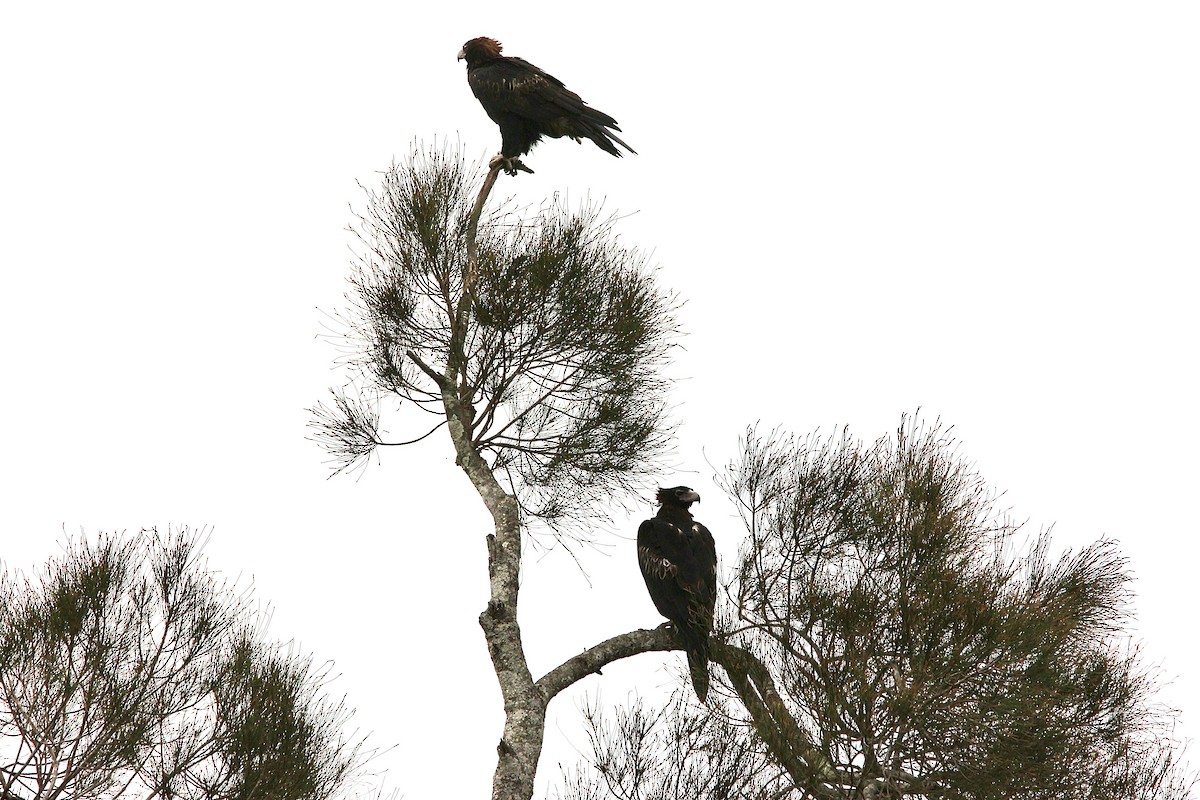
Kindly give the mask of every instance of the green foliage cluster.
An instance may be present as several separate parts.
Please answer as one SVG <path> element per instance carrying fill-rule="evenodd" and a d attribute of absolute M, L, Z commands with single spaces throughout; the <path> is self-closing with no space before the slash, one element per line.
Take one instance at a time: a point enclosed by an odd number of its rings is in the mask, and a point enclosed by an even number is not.
<path fill-rule="evenodd" d="M 727 595 L 732 602 L 719 620 L 718 637 L 750 651 L 770 669 L 778 696 L 763 697 L 772 714 L 752 720 L 737 709 L 736 694 L 725 684 L 727 702 L 698 709 L 679 708 L 664 721 L 644 712 L 619 714 L 615 726 L 592 716 L 594 778 L 569 781 L 568 797 L 590 797 L 601 783 L 616 797 L 672 797 L 671 776 L 634 768 L 680 748 L 692 754 L 686 772 L 702 790 L 686 796 L 723 797 L 705 788 L 736 777 L 708 766 L 730 750 L 729 735 L 740 741 L 740 796 L 815 798 L 962 798 L 966 800 L 1143 800 L 1188 798 L 1195 779 L 1182 768 L 1171 734 L 1171 716 L 1153 704 L 1155 681 L 1122 631 L 1128 621 L 1129 577 L 1124 559 L 1108 539 L 1052 557 L 1048 531 L 1021 541 L 1021 528 L 996 509 L 997 498 L 971 466 L 961 459 L 950 431 L 909 418 L 893 435 L 864 446 L 844 432 L 833 437 L 746 434 L 740 454 L 727 468 L 722 485 L 739 508 L 748 533 Z M 680 744 L 678 730 L 693 730 Z"/>
<path fill-rule="evenodd" d="M 983 479 L 958 456 L 950 432 L 909 419 L 894 434 L 863 447 L 845 435 L 825 439 L 747 434 L 741 458 L 727 472 L 727 488 L 741 509 L 750 534 L 739 564 L 735 590 L 739 638 L 778 668 L 778 685 L 836 773 L 919 796 L 994 798 L 1134 797 L 1117 789 L 1132 782 L 1166 796 L 1175 788 L 1163 779 L 1173 754 L 1161 746 L 1168 722 L 1151 711 L 1152 682 L 1119 632 L 1127 621 L 1128 571 L 1113 542 L 1105 540 L 1051 559 L 1048 531 L 1021 545 L 1019 527 L 1000 514 Z"/>
<path fill-rule="evenodd" d="M 0 581 L 0 796 L 8 800 L 129 797 L 198 800 L 326 800 L 344 787 L 364 760 L 363 740 L 349 741 L 340 733 L 349 711 L 318 694 L 324 675 L 305 658 L 294 656 L 256 636 L 257 619 L 244 596 L 222 586 L 200 564 L 198 536 L 184 529 L 166 535 L 150 530 L 133 537 L 104 536 L 71 542 L 34 580 L 6 571 Z"/>
<path fill-rule="evenodd" d="M 468 222 L 479 186 L 459 154 L 436 150 L 412 153 L 411 158 L 385 173 L 380 190 L 370 191 L 356 230 L 364 248 L 355 265 L 351 310 L 342 314 L 348 359 L 374 398 L 391 395 L 442 417 L 449 403 L 464 410 L 471 444 L 519 499 L 526 516 L 561 530 L 610 499 L 640 488 L 667 447 L 669 435 L 663 379 L 658 375 L 675 335 L 675 297 L 659 289 L 639 253 L 620 244 L 612 223 L 590 206 L 574 211 L 553 203 L 529 218 L 504 210 L 484 215 L 475 238 L 479 263 L 470 266 L 467 257 Z M 383 444 L 375 401 L 362 400 L 363 387 L 357 387 L 353 399 L 336 391 L 331 405 L 313 408 L 315 436 L 333 455 L 336 469 L 349 467 Z"/>

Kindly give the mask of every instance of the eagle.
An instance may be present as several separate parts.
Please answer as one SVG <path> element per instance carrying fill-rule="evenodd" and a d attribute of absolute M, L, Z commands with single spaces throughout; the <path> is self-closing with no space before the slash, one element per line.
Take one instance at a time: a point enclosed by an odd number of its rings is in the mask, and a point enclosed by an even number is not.
<path fill-rule="evenodd" d="M 708 690 L 709 637 L 711 632 L 716 598 L 716 555 L 714 539 L 706 527 L 693 519 L 688 507 L 701 497 L 687 486 L 658 489 L 656 499 L 660 507 L 655 517 L 645 521 L 639 527 L 637 539 L 638 562 L 650 596 L 659 612 L 671 622 L 684 640 L 692 683 L 699 701 L 705 701 Z"/>
<path fill-rule="evenodd" d="M 637 153 L 611 131 L 621 131 L 613 117 L 587 105 L 578 95 L 567 89 L 561 81 L 521 58 L 501 56 L 501 42 L 487 37 L 478 37 L 466 42 L 458 54 L 458 60 L 466 60 L 468 83 L 489 117 L 499 126 L 502 137 L 502 151 L 490 161 L 490 168 L 500 163 L 511 176 L 519 169 L 532 173 L 520 160 L 544 136 L 555 138 L 567 136 L 579 143 L 585 137 L 613 156 L 622 157 L 618 144 L 631 153 Z"/>

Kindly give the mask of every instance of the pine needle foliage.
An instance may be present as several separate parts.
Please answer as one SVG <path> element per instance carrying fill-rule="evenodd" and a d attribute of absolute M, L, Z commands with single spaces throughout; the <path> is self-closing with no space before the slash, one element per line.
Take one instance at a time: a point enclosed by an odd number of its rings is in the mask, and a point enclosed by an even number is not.
<path fill-rule="evenodd" d="M 41 798 L 160 798 L 171 800 L 326 800 L 340 795 L 369 757 L 362 740 L 341 733 L 350 711 L 321 693 L 325 671 L 253 633 L 259 622 L 245 596 L 221 584 L 202 567 L 199 534 L 183 529 L 162 535 L 151 529 L 133 537 L 105 536 L 71 542 L 32 580 L 6 570 L 0 578 L 0 797 L 9 800 Z"/>
<path fill-rule="evenodd" d="M 561 532 L 615 498 L 644 488 L 667 447 L 670 431 L 661 369 L 676 334 L 676 297 L 659 288 L 641 253 L 620 243 L 612 218 L 602 218 L 593 206 L 572 210 L 555 201 L 528 217 L 506 209 L 483 214 L 476 234 L 477 268 L 467 263 L 469 221 L 479 184 L 458 151 L 414 149 L 408 160 L 384 172 L 380 189 L 366 190 L 366 207 L 354 229 L 363 248 L 355 262 L 341 343 L 361 383 L 354 391 L 390 396 L 437 416 L 441 425 L 449 402 L 465 408 L 471 444 L 519 500 L 523 514 Z M 312 408 L 314 437 L 327 449 L 338 471 L 359 463 L 384 442 L 377 413 L 335 391 L 333 404 Z"/>
<path fill-rule="evenodd" d="M 705 789 L 733 778 L 728 772 L 694 776 L 712 757 L 704 730 L 748 738 L 741 751 L 763 757 L 749 760 L 741 776 L 773 798 L 952 798 L 966 800 L 1176 800 L 1190 797 L 1196 779 L 1180 764 L 1181 750 L 1171 736 L 1173 714 L 1154 703 L 1155 679 L 1124 631 L 1129 623 L 1130 574 L 1113 540 L 1053 555 L 1048 531 L 1028 538 L 997 506 L 997 496 L 959 455 L 952 431 L 906 417 L 893 435 L 864 446 L 843 431 L 827 437 L 748 431 L 722 485 L 739 508 L 748 533 L 718 626 L 723 640 L 754 653 L 774 675 L 779 703 L 770 709 L 780 727 L 746 719 L 734 705 L 673 712 L 676 722 L 655 729 L 669 732 L 688 720 L 697 733 L 684 743 L 695 755 L 686 768 L 701 798 L 729 796 Z M 637 739 L 619 725 L 609 729 L 591 763 L 599 775 L 568 782 L 577 789 L 611 781 L 613 765 L 647 762 L 674 745 L 661 735 Z M 628 769 L 609 797 L 674 797 L 667 782 L 649 775 L 637 785 Z M 782 749 L 807 753 L 800 781 L 771 760 Z M 757 795 L 744 785 L 736 796 Z"/>

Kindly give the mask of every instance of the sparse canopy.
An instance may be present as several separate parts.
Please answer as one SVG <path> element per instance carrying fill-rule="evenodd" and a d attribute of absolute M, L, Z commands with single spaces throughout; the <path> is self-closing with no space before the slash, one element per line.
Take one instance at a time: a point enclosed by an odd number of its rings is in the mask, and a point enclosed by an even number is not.
<path fill-rule="evenodd" d="M 32 581 L 6 570 L 0 577 L 0 799 L 161 797 L 182 800 L 325 800 L 338 795 L 365 760 L 362 739 L 342 734 L 350 711 L 320 694 L 326 675 L 304 658 L 262 640 L 253 630 L 259 623 L 242 594 L 220 586 L 199 562 L 197 535 L 184 530 L 165 535 L 149 530 L 136 537 L 99 536 L 94 542 L 74 541 Z"/>
<path fill-rule="evenodd" d="M 611 116 L 589 106 L 575 93 L 567 89 L 561 81 L 523 59 L 501 56 L 501 43 L 488 37 L 478 37 L 465 43 L 457 58 L 466 61 L 469 85 L 488 115 L 501 128 L 502 148 L 498 158 L 509 173 L 515 175 L 517 170 L 532 171 L 519 161 L 544 135 L 555 139 L 565 136 L 579 142 L 586 137 L 612 156 L 621 157 L 618 144 L 632 154 L 636 152 L 612 132 L 622 130 Z"/>
<path fill-rule="evenodd" d="M 1154 682 L 1125 636 L 1129 578 L 1124 560 L 1109 540 L 1053 557 L 1047 534 L 1019 542 L 1019 529 L 994 507 L 995 496 L 959 456 L 949 431 L 907 419 L 894 435 L 865 446 L 845 436 L 802 438 L 750 432 L 725 477 L 725 488 L 744 514 L 747 537 L 729 593 L 732 607 L 719 616 L 710 654 L 726 667 L 705 708 L 678 706 L 665 715 L 619 711 L 615 730 L 591 714 L 597 774 L 567 783 L 570 798 L 594 797 L 597 785 L 620 797 L 876 798 L 969 798 L 973 800 L 1182 800 L 1195 780 L 1180 768 L 1169 717 L 1153 701 Z M 740 655 L 759 690 L 750 693 L 732 658 L 736 647 L 759 661 Z"/>
<path fill-rule="evenodd" d="M 464 435 L 494 473 L 507 481 L 526 513 L 556 527 L 568 524 L 571 515 L 643 489 L 671 433 L 665 414 L 664 381 L 657 375 L 675 334 L 675 298 L 657 287 L 640 254 L 619 244 L 608 221 L 589 208 L 574 212 L 553 204 L 529 220 L 513 214 L 483 215 L 477 238 L 478 266 L 468 265 L 467 230 L 477 183 L 457 153 L 415 153 L 408 162 L 387 171 L 381 191 L 371 192 L 357 232 L 365 247 L 352 279 L 354 309 L 342 315 L 355 364 L 376 393 L 392 394 L 446 421 L 448 407 L 465 427 Z M 379 436 L 375 404 L 336 392 L 333 406 L 315 408 L 318 437 L 344 469 L 386 442 Z"/>

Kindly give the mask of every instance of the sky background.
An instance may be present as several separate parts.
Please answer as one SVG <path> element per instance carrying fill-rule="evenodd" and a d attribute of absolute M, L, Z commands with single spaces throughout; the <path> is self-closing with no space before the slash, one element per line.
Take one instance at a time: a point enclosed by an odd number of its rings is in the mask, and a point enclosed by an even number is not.
<path fill-rule="evenodd" d="M 433 3 L 23 3 L 0 11 L 0 286 L 4 440 L 0 471 L 0 560 L 26 571 L 58 551 L 65 536 L 175 525 L 209 526 L 208 562 L 274 608 L 270 632 L 336 664 L 337 683 L 378 746 L 397 745 L 375 764 L 407 798 L 486 795 L 501 723 L 500 698 L 476 619 L 486 600 L 485 510 L 454 462 L 446 436 L 382 453 L 362 474 L 330 479 L 323 452 L 306 439 L 307 408 L 344 380 L 323 333 L 347 292 L 353 215 L 380 172 L 418 143 L 449 142 L 475 161 L 497 151 L 500 135 L 471 94 L 455 52 L 468 37 L 491 35 L 617 119 L 638 155 L 616 160 L 589 144 L 550 140 L 526 159 L 537 174 L 501 179 L 495 195 L 534 206 L 557 195 L 622 215 L 621 240 L 646 250 L 662 281 L 687 300 L 678 318 L 687 335 L 668 370 L 679 428 L 672 484 L 689 483 L 705 497 L 698 511 L 731 561 L 744 531 L 711 481 L 749 423 L 805 433 L 844 424 L 868 442 L 894 429 L 905 411 L 954 426 L 961 448 L 1031 533 L 1053 523 L 1058 545 L 1079 548 L 1104 535 L 1118 539 L 1137 581 L 1133 632 L 1170 682 L 1160 699 L 1184 711 L 1181 736 L 1200 732 L 1195 590 L 1200 439 L 1195 268 L 1200 260 L 1200 6 L 1189 2 L 1041 2 L 745 3 L 704 11 L 691 4 Z M 660 623 L 635 568 L 631 534 L 653 508 L 645 497 L 578 566 L 560 551 L 526 562 L 520 614 L 536 675 L 607 636 Z M 680 657 L 654 654 L 604 670 L 553 703 L 538 785 L 544 788 L 583 743 L 576 706 L 587 695 L 621 703 L 636 688 L 671 688 Z M 390 412 L 383 424 L 396 439 L 417 431 L 424 420 Z"/>

